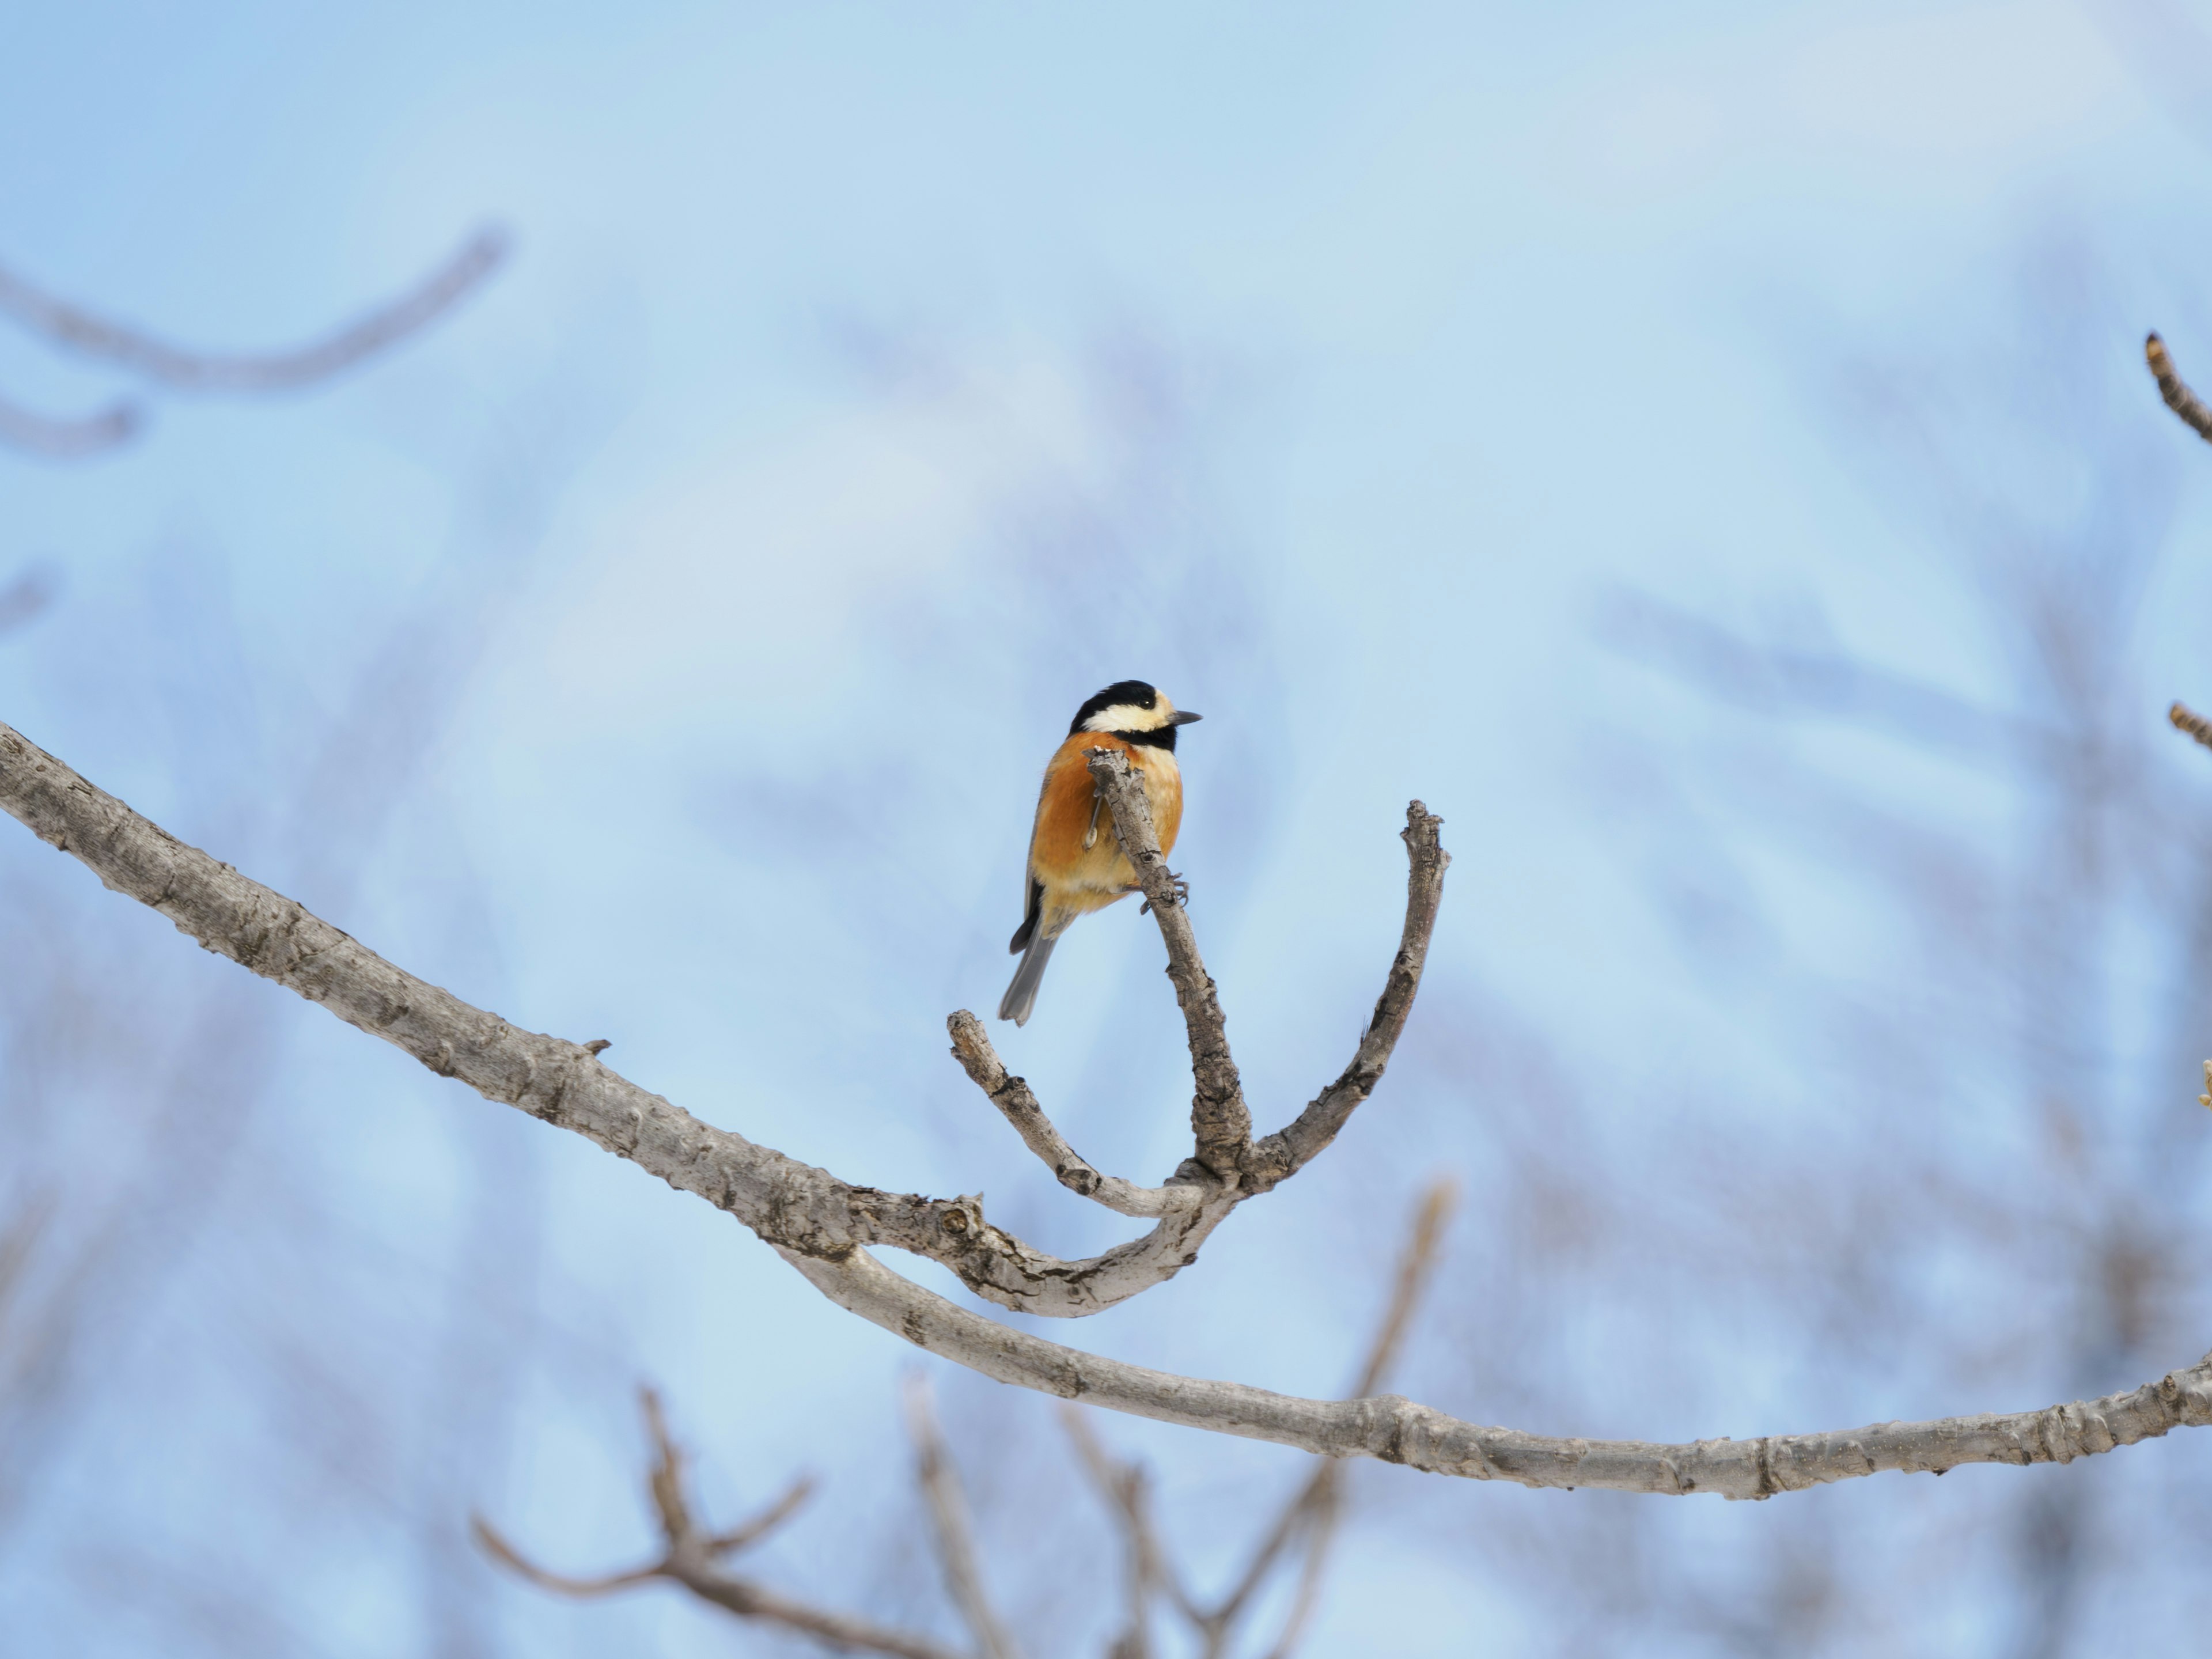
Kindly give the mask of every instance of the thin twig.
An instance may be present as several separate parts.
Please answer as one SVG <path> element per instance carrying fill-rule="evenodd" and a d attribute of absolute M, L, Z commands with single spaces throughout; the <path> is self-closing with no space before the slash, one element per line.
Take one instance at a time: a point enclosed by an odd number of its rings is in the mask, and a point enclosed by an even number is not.
<path fill-rule="evenodd" d="M 1290 1611 L 1266 1659 L 1289 1659 L 1319 1605 L 1321 1590 L 1325 1580 L 1328 1558 L 1336 1535 L 1343 1506 L 1341 1485 L 1333 1481 L 1314 1508 L 1306 1553 Z"/>
<path fill-rule="evenodd" d="M 1121 1177 L 1103 1175 L 1073 1149 L 1042 1109 L 1024 1078 L 1008 1073 L 992 1044 L 981 1020 L 963 1009 L 948 1018 L 953 1053 L 969 1076 L 1000 1111 L 1030 1149 L 1066 1188 L 1127 1217 L 1151 1218 L 1182 1213 L 1197 1207 L 1205 1196 L 1197 1183 L 1171 1182 L 1158 1188 L 1139 1187 Z"/>
<path fill-rule="evenodd" d="M 927 1379 L 918 1372 L 908 1376 L 904 1389 L 908 1431 L 916 1455 L 916 1477 L 928 1503 L 948 1592 L 970 1630 L 981 1659 L 1018 1659 L 1018 1650 L 991 1605 L 982 1581 L 970 1522 L 963 1497 L 935 1418 Z"/>
<path fill-rule="evenodd" d="M 1395 1273 L 1391 1298 L 1370 1344 L 1363 1367 L 1350 1389 L 1351 1398 L 1368 1396 L 1381 1386 L 1395 1364 L 1413 1315 L 1434 1272 L 1443 1233 L 1457 1202 L 1457 1185 L 1447 1177 L 1432 1182 L 1424 1193 L 1415 1212 L 1413 1226 Z"/>
<path fill-rule="evenodd" d="M 578 1577 L 553 1572 L 528 1559 L 481 1515 L 471 1516 L 471 1529 L 479 1545 L 499 1563 L 542 1589 L 577 1598 L 597 1597 L 665 1576 L 665 1559 L 633 1570 L 590 1577 Z"/>
<path fill-rule="evenodd" d="M 803 1475 L 797 1478 L 785 1492 L 751 1518 L 736 1527 L 703 1540 L 702 1547 L 711 1555 L 718 1557 L 739 1551 L 761 1540 L 780 1526 L 811 1497 L 815 1484 L 811 1477 Z"/>
<path fill-rule="evenodd" d="M 422 329 L 453 307 L 495 270 L 506 257 L 510 240 L 499 227 L 485 227 L 474 233 L 450 258 L 413 289 L 307 346 L 267 354 L 217 354 L 179 348 L 129 325 L 86 311 L 0 268 L 0 310 L 58 346 L 118 366 L 145 380 L 187 392 L 264 392 L 294 389 L 333 377 Z"/>
<path fill-rule="evenodd" d="M 2212 442 L 2212 408 L 2208 408 L 2181 380 L 2160 336 L 2154 331 L 2146 337 L 2144 356 L 2165 403 L 2186 424 L 2205 441 Z"/>
<path fill-rule="evenodd" d="M 1081 1408 L 1063 1404 L 1059 1413 L 1064 1429 L 1078 1452 L 1079 1461 L 1117 1522 L 1132 1567 L 1132 1577 L 1139 1594 L 1133 1597 L 1132 1622 L 1137 1624 L 1139 1609 L 1148 1618 L 1151 1589 L 1159 1589 L 1184 1617 L 1196 1624 L 1203 1615 L 1164 1547 L 1151 1514 L 1142 1468 L 1136 1464 L 1118 1462 L 1107 1452 Z"/>

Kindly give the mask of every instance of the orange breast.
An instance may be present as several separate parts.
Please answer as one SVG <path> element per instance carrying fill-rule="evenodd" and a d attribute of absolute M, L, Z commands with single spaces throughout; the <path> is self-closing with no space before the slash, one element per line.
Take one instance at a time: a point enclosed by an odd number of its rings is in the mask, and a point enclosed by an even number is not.
<path fill-rule="evenodd" d="M 1134 869 L 1121 854 L 1109 809 L 1097 805 L 1095 837 L 1087 849 L 1083 843 L 1093 828 L 1096 791 L 1085 759 L 1085 750 L 1103 746 L 1125 750 L 1144 777 L 1155 826 L 1164 852 L 1171 851 L 1179 830 L 1182 809 L 1181 778 L 1173 756 L 1150 746 L 1133 746 L 1110 734 L 1082 732 L 1066 738 L 1048 764 L 1039 803 L 1029 862 L 1031 877 L 1047 885 L 1048 902 L 1086 910 L 1112 901 L 1134 883 Z"/>

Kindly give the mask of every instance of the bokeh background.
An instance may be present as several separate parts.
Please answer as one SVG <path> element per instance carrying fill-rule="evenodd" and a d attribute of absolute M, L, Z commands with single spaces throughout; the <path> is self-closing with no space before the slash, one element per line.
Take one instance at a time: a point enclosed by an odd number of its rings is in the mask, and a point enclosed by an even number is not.
<path fill-rule="evenodd" d="M 1429 981 L 1389 1080 L 1328 1159 L 1225 1229 L 1197 1270 L 1116 1312 L 1046 1334 L 1143 1363 L 1312 1394 L 1345 1386 L 1414 1193 L 1443 1171 L 1465 1200 L 1401 1386 L 1455 1413 L 1550 1432 L 1686 1439 L 2034 1406 L 2145 1381 L 2212 1343 L 2212 1117 L 2194 1102 L 2212 1036 L 2212 762 L 2163 726 L 2169 697 L 2212 702 L 2212 453 L 2162 410 L 2140 362 L 2148 327 L 2212 380 L 2212 8 L 2172 3 L 1249 7 L 132 5 L 96 3 L 0 16 L 0 264 L 84 304 L 210 347 L 291 343 L 409 283 L 488 216 L 514 231 L 514 256 L 464 307 L 338 383 L 277 398 L 157 398 L 135 443 L 73 462 L 0 452 L 0 715 L 135 805 L 434 980 L 531 1028 L 613 1041 L 609 1061 L 697 1114 L 870 1184 L 986 1196 L 994 1217 L 1069 1255 L 1127 1231 L 1058 1191 L 945 1055 L 947 1012 L 996 1006 L 1037 769 L 1084 695 L 1135 674 L 1196 709 L 1181 866 L 1261 1118 L 1285 1119 L 1346 1058 L 1394 948 L 1407 798 L 1441 811 L 1455 857 Z M 577 1606 L 516 1583 L 469 1542 L 474 1510 L 556 1567 L 623 1565 L 647 1550 L 635 1387 L 657 1382 L 723 1516 L 812 1469 L 824 1490 L 757 1571 L 818 1599 L 948 1633 L 896 1413 L 910 1349 L 830 1307 L 733 1224 L 586 1145 L 481 1101 L 190 944 L 20 831 L 0 841 L 0 1650 L 31 1656 L 695 1655 L 801 1650 L 665 1589 Z M 1362 1468 L 1311 1654 L 2098 1654 L 2186 1646 L 2211 1620 L 2212 1440 L 2185 1435 L 2071 1467 L 1875 1479 L 1753 1506 L 1492 1488 Z M 1151 926 L 1126 905 L 1073 934 L 1008 1056 L 1095 1162 L 1156 1180 L 1187 1146 L 1185 1062 Z M 937 1378 L 1000 1597 L 1034 1655 L 1095 1653 L 1115 1613 L 1114 1542 L 1043 1401 L 945 1370 Z M 1196 1574 L 1221 1573 L 1304 1471 L 1292 1453 L 1114 1419 L 1101 1432 L 1154 1468 L 1170 1534 Z M 0 319 L 0 393 L 58 413 L 98 408 L 121 382 Z"/>

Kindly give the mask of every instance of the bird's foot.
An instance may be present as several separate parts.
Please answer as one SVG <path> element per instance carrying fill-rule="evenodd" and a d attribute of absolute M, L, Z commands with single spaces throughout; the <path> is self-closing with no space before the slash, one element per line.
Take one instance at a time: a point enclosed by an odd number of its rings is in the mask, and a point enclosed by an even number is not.
<path fill-rule="evenodd" d="M 1176 903 L 1178 908 L 1187 908 L 1189 894 L 1189 884 L 1186 878 L 1170 872 L 1169 875 Z M 1153 907 L 1149 896 L 1140 908 L 1140 915 L 1150 914 Z"/>

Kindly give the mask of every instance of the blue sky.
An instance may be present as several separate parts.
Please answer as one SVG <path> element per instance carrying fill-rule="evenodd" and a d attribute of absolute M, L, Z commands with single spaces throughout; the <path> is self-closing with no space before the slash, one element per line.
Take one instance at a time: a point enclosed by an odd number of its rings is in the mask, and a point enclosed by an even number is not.
<path fill-rule="evenodd" d="M 1279 1116 L 1340 1064 L 1392 946 L 1403 802 L 1417 793 L 1445 816 L 1456 863 L 1434 971 L 1572 1041 L 1578 1073 L 1771 1087 L 1793 1070 L 1779 984 L 1725 996 L 1684 969 L 1646 890 L 1667 844 L 1638 819 L 1639 776 L 1736 720 L 1607 648 L 1600 619 L 1626 586 L 1734 625 L 1826 638 L 1968 697 L 2002 688 L 1931 523 L 1872 485 L 1840 411 L 1864 360 L 2002 374 L 2027 277 L 2082 250 L 2101 274 L 2081 348 L 2125 386 L 2147 326 L 2212 379 L 2209 158 L 2187 47 L 2152 9 L 2060 4 L 1066 9 L 865 6 L 18 8 L 0 31 L 0 260 L 41 283 L 185 340 L 244 349 L 299 338 L 409 281 L 486 217 L 516 233 L 513 264 L 456 318 L 339 386 L 273 401 L 162 398 L 146 441 L 117 458 L 59 468 L 0 453 L 0 576 L 35 560 L 63 573 L 55 612 L 0 652 L 4 718 L 183 835 L 246 866 L 324 726 L 404 692 L 435 704 L 351 875 L 295 850 L 263 874 L 411 968 L 534 1028 L 616 1041 L 611 1060 L 690 1109 L 861 1182 L 988 1195 L 1047 1244 L 1074 1250 L 1115 1235 L 1060 1205 L 942 1057 L 944 1014 L 996 1001 L 1036 766 L 1088 690 L 1139 673 L 1208 717 L 1188 738 L 1185 868 L 1255 1093 Z M 881 1425 L 879 1443 L 808 1457 L 860 1492 L 890 1438 L 897 1346 L 826 1308 L 763 1249 L 592 1151 L 525 1123 L 457 1128 L 462 1102 L 309 1008 L 266 1005 L 279 1081 L 253 1127 L 320 1171 L 309 1188 L 378 1249 L 460 1249 L 483 1183 L 530 1183 L 511 1246 L 536 1277 L 526 1384 L 483 1500 L 579 1562 L 632 1537 L 621 1389 L 650 1373 L 713 1453 L 770 1484 L 840 1410 Z M 1296 1389 L 1333 1390 L 1366 1304 L 1332 1252 L 1328 1208 L 1409 1190 L 1419 1171 L 1352 1154 L 1212 1247 L 1197 1283 L 1063 1336 L 1138 1358 Z M 1178 1153 L 1177 1040 L 1146 924 L 1115 912 L 1061 948 L 1034 1023 L 1004 1045 L 1096 1161 L 1154 1176 Z M 140 1380 L 106 1409 L 142 1426 L 148 1536 L 258 1525 L 251 1493 L 196 1486 L 227 1429 L 210 1382 L 150 1430 Z M 1346 1652 L 1386 1602 L 1403 1614 L 1391 1651 L 1464 1653 L 1504 1601 L 1356 1548 L 1316 1650 Z M 1878 977 L 1893 935 L 1799 866 L 1741 866 L 1785 936 L 1840 972 Z M 1790 754 L 1959 824 L 2001 817 L 1987 793 L 1846 736 Z M 628 1618 L 674 1653 L 725 1642 L 702 1614 L 538 1607 L 510 1590 L 499 1628 L 584 1652 Z M 2208 567 L 2188 556 L 2156 576 L 2142 649 L 2159 695 L 2212 696 L 2190 637 Z M 414 1651 L 404 1596 L 326 1540 L 302 1547 L 349 1607 L 331 1651 Z M 2205 528 L 2202 467 L 2144 385 L 2111 422 L 2177 491 L 2177 545 Z M 1979 414 L 1944 442 L 2008 490 L 2063 511 L 2076 483 Z M 0 330 L 0 390 L 55 410 L 93 406 L 112 380 Z M 70 1597 L 16 1585 L 57 1650 L 128 1650 Z M 1311 1319 L 1239 1323 L 1237 1288 L 1314 1279 Z M 63 1462 L 62 1490 L 91 1490 L 122 1431 Z M 1443 1123 L 1471 1103 L 1408 1084 L 1406 1114 Z M 173 1319 L 222 1297 L 191 1270 L 162 1297 Z M 8 880 L 64 883 L 37 848 L 6 849 Z M 185 751 L 262 784 L 194 784 Z M 1753 1432 L 1708 1419 L 1589 1431 Z M 183 952 L 155 922 L 116 949 Z"/>

